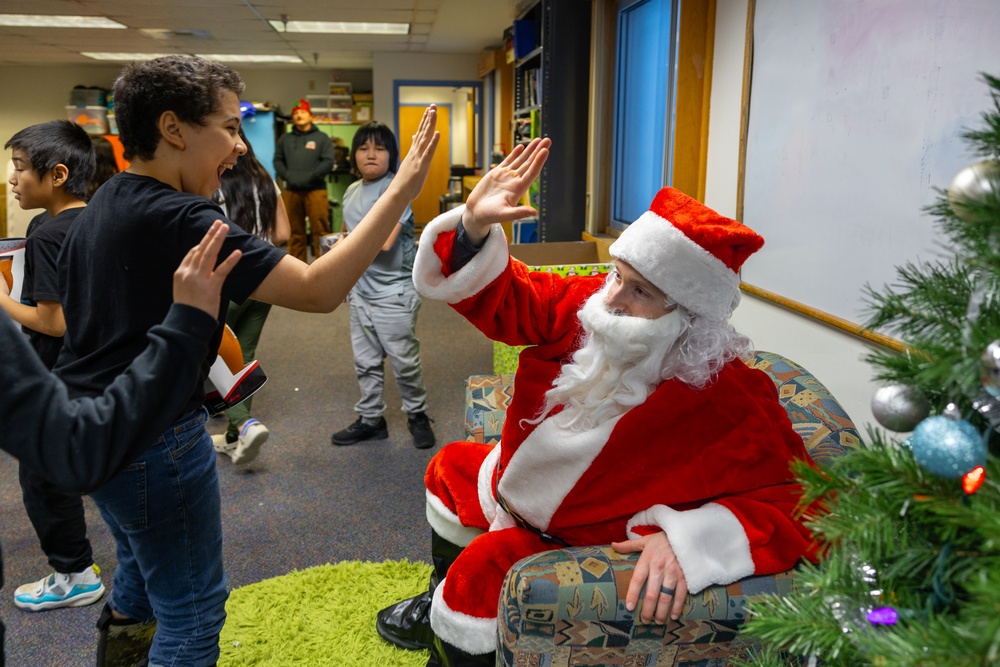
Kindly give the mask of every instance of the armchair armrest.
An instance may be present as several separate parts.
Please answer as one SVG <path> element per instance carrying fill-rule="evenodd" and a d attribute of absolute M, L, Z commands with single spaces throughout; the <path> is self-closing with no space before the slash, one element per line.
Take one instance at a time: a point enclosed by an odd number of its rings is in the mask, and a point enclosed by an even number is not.
<path fill-rule="evenodd" d="M 681 619 L 660 625 L 638 621 L 641 606 L 631 613 L 625 609 L 624 599 L 639 554 L 619 554 L 607 545 L 560 549 L 535 555 L 518 562 L 507 575 L 499 604 L 500 665 L 538 664 L 552 665 L 601 664 L 674 665 L 731 655 L 744 645 L 738 641 L 738 630 L 746 616 L 747 604 L 756 596 L 768 593 L 784 594 L 792 590 L 792 573 L 747 578 L 726 586 L 713 586 L 687 599 Z M 625 646 L 630 662 L 620 663 Z"/>

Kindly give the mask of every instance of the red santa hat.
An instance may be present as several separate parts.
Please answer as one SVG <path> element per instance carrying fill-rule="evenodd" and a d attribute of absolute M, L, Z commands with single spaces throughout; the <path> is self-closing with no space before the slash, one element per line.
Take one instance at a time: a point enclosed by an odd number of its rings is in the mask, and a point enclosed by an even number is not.
<path fill-rule="evenodd" d="M 628 227 L 610 247 L 611 256 L 626 262 L 671 298 L 692 312 L 714 319 L 727 319 L 739 302 L 739 271 L 744 261 L 764 244 L 764 239 L 748 227 L 735 220 L 720 215 L 700 202 L 670 187 L 660 190 L 647 211 Z"/>
<path fill-rule="evenodd" d="M 300 99 L 298 103 L 292 108 L 292 114 L 297 110 L 303 110 L 311 114 L 311 107 L 308 101 L 304 99 Z"/>

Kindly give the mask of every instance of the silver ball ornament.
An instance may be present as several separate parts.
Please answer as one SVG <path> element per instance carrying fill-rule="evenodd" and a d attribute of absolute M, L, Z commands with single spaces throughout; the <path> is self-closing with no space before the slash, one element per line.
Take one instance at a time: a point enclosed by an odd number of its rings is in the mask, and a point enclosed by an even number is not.
<path fill-rule="evenodd" d="M 894 384 L 879 388 L 873 396 L 871 403 L 872 413 L 876 420 L 885 428 L 896 432 L 906 432 L 911 431 L 923 420 L 928 416 L 930 409 L 929 402 L 921 390 L 915 387 L 901 384 Z"/>
<path fill-rule="evenodd" d="M 1000 399 L 1000 339 L 989 344 L 981 355 L 981 379 L 983 387 L 993 398 Z"/>
<path fill-rule="evenodd" d="M 912 451 L 918 463 L 925 469 L 937 476 L 948 479 L 960 478 L 978 466 L 984 465 L 987 455 L 987 448 L 980 434 L 972 424 L 963 420 L 957 421 L 944 416 L 934 416 L 919 422 L 910 439 Z"/>
<path fill-rule="evenodd" d="M 997 196 L 1000 192 L 1000 161 L 994 160 L 985 160 L 965 167 L 953 178 L 947 189 L 947 196 L 952 210 L 960 219 L 967 220 L 968 216 L 968 206 L 983 201 L 990 195 Z"/>

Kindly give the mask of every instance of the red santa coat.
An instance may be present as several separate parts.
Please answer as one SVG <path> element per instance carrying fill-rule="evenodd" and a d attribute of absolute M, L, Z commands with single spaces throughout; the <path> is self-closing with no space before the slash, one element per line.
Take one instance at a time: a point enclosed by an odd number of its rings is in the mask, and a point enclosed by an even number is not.
<path fill-rule="evenodd" d="M 500 444 L 494 449 L 463 443 L 441 451 L 427 471 L 428 519 L 442 535 L 463 545 L 480 530 L 510 531 L 516 524 L 496 502 L 494 483 L 510 509 L 529 523 L 574 545 L 601 544 L 664 529 L 693 594 L 712 584 L 725 584 L 750 575 L 785 571 L 812 548 L 808 532 L 793 515 L 800 493 L 788 468 L 793 459 L 809 459 L 800 437 L 794 432 L 769 377 L 737 360 L 726 365 L 711 384 L 699 390 L 673 379 L 663 383 L 639 407 L 583 433 L 562 428 L 550 417 L 538 424 L 526 422 L 538 414 L 546 392 L 579 345 L 583 334 L 577 313 L 585 301 L 603 285 L 604 277 L 563 277 L 545 272 L 533 272 L 509 257 L 502 231 L 495 227 L 482 251 L 455 275 L 448 275 L 454 235 L 463 208 L 436 219 L 423 233 L 413 281 L 426 297 L 444 299 L 490 338 L 512 345 L 533 345 L 521 355 Z M 440 636 L 467 634 L 481 625 L 471 619 L 494 620 L 500 581 L 496 581 L 496 593 L 477 603 L 461 598 L 490 589 L 483 578 L 493 580 L 520 557 L 557 546 L 515 527 L 515 534 L 474 539 L 479 562 L 453 566 L 432 607 L 432 624 Z"/>

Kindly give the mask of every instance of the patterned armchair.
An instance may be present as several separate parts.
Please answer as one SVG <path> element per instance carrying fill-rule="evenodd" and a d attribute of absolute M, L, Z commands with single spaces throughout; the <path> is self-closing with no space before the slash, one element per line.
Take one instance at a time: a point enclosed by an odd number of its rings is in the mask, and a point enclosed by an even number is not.
<path fill-rule="evenodd" d="M 737 656 L 745 645 L 737 633 L 745 619 L 747 605 L 757 595 L 789 592 L 795 575 L 793 571 L 775 575 L 750 577 L 726 586 L 713 586 L 688 599 L 681 619 L 662 625 L 636 623 L 637 613 L 625 610 L 624 598 L 638 554 L 621 555 L 606 545 L 560 549 L 535 555 L 518 562 L 507 575 L 499 609 L 498 665 L 509 667 L 559 667 L 573 665 L 615 665 L 672 667 L 721 667 L 729 656 Z M 861 443 L 851 419 L 821 383 L 804 368 L 777 354 L 760 351 L 749 364 L 767 373 L 778 388 L 779 398 L 814 460 L 824 463 Z M 466 428 L 468 440 L 497 443 L 512 393 L 513 374 L 469 377 L 466 396 Z M 508 358 L 512 351 L 499 350 L 499 358 Z"/>

